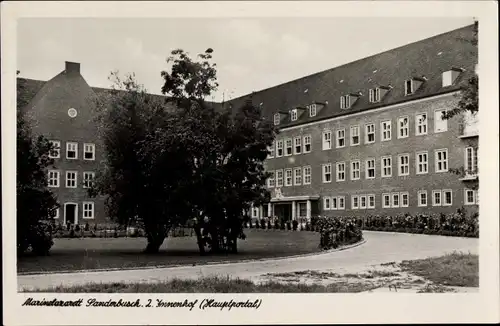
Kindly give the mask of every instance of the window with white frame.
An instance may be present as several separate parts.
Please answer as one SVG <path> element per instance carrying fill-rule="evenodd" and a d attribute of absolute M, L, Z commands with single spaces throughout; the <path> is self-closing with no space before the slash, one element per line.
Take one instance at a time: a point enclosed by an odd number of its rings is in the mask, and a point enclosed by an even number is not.
<path fill-rule="evenodd" d="M 435 151 L 435 171 L 436 173 L 443 172 L 448 172 L 448 150 L 446 149 L 440 149 Z"/>
<path fill-rule="evenodd" d="M 293 177 L 292 170 L 291 168 L 289 169 L 285 169 L 285 186 L 292 186 L 293 184 Z"/>
<path fill-rule="evenodd" d="M 413 87 L 413 81 L 410 79 L 405 81 L 405 95 L 409 95 L 413 93 L 414 92 Z"/>
<path fill-rule="evenodd" d="M 398 138 L 405 138 L 409 137 L 409 117 L 407 116 L 402 117 L 398 118 L 398 127 L 399 131 L 398 134 Z"/>
<path fill-rule="evenodd" d="M 475 175 L 477 172 L 477 150 L 472 147 L 468 147 L 466 148 L 465 149 L 465 164 L 464 168 L 467 175 Z"/>
<path fill-rule="evenodd" d="M 53 210 L 52 213 L 49 213 L 50 217 L 52 217 L 54 219 L 58 219 L 59 217 L 59 208 L 57 208 Z"/>
<path fill-rule="evenodd" d="M 427 191 L 418 191 L 418 205 L 419 207 L 423 207 L 427 206 Z"/>
<path fill-rule="evenodd" d="M 352 195 L 351 198 L 351 209 L 358 209 L 359 207 L 359 197 L 356 195 Z"/>
<path fill-rule="evenodd" d="M 332 132 L 329 130 L 324 130 L 323 133 L 322 149 L 324 150 L 328 150 L 332 148 Z"/>
<path fill-rule="evenodd" d="M 252 217 L 254 218 L 258 218 L 259 216 L 259 208 L 255 207 L 252 207 L 251 212 L 252 210 Z"/>
<path fill-rule="evenodd" d="M 317 106 L 314 102 L 313 104 L 309 105 L 309 113 L 310 117 L 312 117 L 316 116 L 317 112 Z"/>
<path fill-rule="evenodd" d="M 301 154 L 302 150 L 302 138 L 299 136 L 298 136 L 294 138 L 294 155 Z"/>
<path fill-rule="evenodd" d="M 283 140 L 278 140 L 276 143 L 276 156 L 278 157 L 282 157 L 284 153 L 283 142 Z"/>
<path fill-rule="evenodd" d="M 391 177 L 392 175 L 392 157 L 390 156 L 383 156 L 381 159 L 381 163 L 382 177 Z"/>
<path fill-rule="evenodd" d="M 307 166 L 303 168 L 303 184 L 305 185 L 307 185 L 311 184 L 312 174 L 311 167 L 309 166 Z"/>
<path fill-rule="evenodd" d="M 360 141 L 360 133 L 359 126 L 352 126 L 350 127 L 351 141 L 350 145 L 353 146 L 359 145 Z"/>
<path fill-rule="evenodd" d="M 301 167 L 297 167 L 295 168 L 294 169 L 294 185 L 301 185 L 302 183 L 302 169 Z"/>
<path fill-rule="evenodd" d="M 382 121 L 381 124 L 381 141 L 387 141 L 391 140 L 391 121 L 389 120 L 387 121 Z"/>
<path fill-rule="evenodd" d="M 376 175 L 375 172 L 375 159 L 371 158 L 370 158 L 366 160 L 365 170 L 366 168 L 365 174 L 365 178 L 368 179 L 374 179 Z"/>
<path fill-rule="evenodd" d="M 59 187 L 60 183 L 60 172 L 57 170 L 49 170 L 48 173 L 48 187 Z"/>
<path fill-rule="evenodd" d="M 66 158 L 69 159 L 77 159 L 78 157 L 78 143 L 74 142 L 67 142 L 66 145 Z"/>
<path fill-rule="evenodd" d="M 280 115 L 279 113 L 275 113 L 274 116 L 274 125 L 279 125 L 280 123 Z"/>
<path fill-rule="evenodd" d="M 298 114 L 297 109 L 293 109 L 292 111 L 291 109 L 291 121 L 296 121 L 298 116 Z"/>
<path fill-rule="evenodd" d="M 338 196 L 338 209 L 340 210 L 344 210 L 345 208 L 345 197 L 343 196 Z"/>
<path fill-rule="evenodd" d="M 416 114 L 415 129 L 415 133 L 417 136 L 422 135 L 426 135 L 427 133 L 427 126 L 428 124 L 427 113 L 418 113 Z"/>
<path fill-rule="evenodd" d="M 442 191 L 443 201 L 443 206 L 451 206 L 452 204 L 452 190 L 447 189 Z"/>
<path fill-rule="evenodd" d="M 345 163 L 343 162 L 340 162 L 336 163 L 336 173 L 337 171 L 336 179 L 337 183 L 339 181 L 345 181 Z"/>
<path fill-rule="evenodd" d="M 443 114 L 447 111 L 444 109 L 438 109 L 440 110 L 435 110 L 434 115 L 434 131 L 435 133 L 444 132 L 448 130 L 448 121 L 447 119 L 443 119 Z"/>
<path fill-rule="evenodd" d="M 331 170 L 332 166 L 329 162 L 328 164 L 324 164 L 322 165 L 323 173 L 323 183 L 330 183 L 332 180 L 332 175 L 331 177 L 332 172 Z"/>
<path fill-rule="evenodd" d="M 369 102 L 374 103 L 376 103 L 380 101 L 380 88 L 374 88 L 369 90 Z"/>
<path fill-rule="evenodd" d="M 424 174 L 428 173 L 428 152 L 426 151 L 422 152 L 417 152 L 416 155 L 416 174 Z"/>
<path fill-rule="evenodd" d="M 77 188 L 77 172 L 75 171 L 66 171 L 66 188 Z"/>
<path fill-rule="evenodd" d="M 350 103 L 350 96 L 348 95 L 343 95 L 345 96 L 341 96 L 340 101 L 340 105 L 341 109 L 347 109 L 349 108 L 351 104 Z"/>
<path fill-rule="evenodd" d="M 391 194 L 392 200 L 392 202 L 391 207 L 396 208 L 398 208 L 400 204 L 399 201 L 400 198 L 399 193 L 393 193 Z"/>
<path fill-rule="evenodd" d="M 475 205 L 476 203 L 476 197 L 475 190 L 466 188 L 465 190 L 464 188 L 464 204 L 467 205 Z"/>
<path fill-rule="evenodd" d="M 382 195 L 382 204 L 383 208 L 389 208 L 391 207 L 390 194 L 385 193 L 383 194 Z"/>
<path fill-rule="evenodd" d="M 304 145 L 304 153 L 310 153 L 312 148 L 311 147 L 311 136 L 309 135 L 305 135 L 303 139 Z"/>
<path fill-rule="evenodd" d="M 398 172 L 399 176 L 405 176 L 409 175 L 409 154 L 401 154 L 399 155 L 398 156 Z"/>
<path fill-rule="evenodd" d="M 84 143 L 84 160 L 95 160 L 95 144 L 89 143 Z"/>
<path fill-rule="evenodd" d="M 330 210 L 331 208 L 331 198 L 329 197 L 323 197 L 323 204 L 324 202 L 323 209 L 326 210 Z"/>
<path fill-rule="evenodd" d="M 409 193 L 407 192 L 402 192 L 401 194 L 400 192 L 401 203 L 401 207 L 409 207 Z"/>
<path fill-rule="evenodd" d="M 93 172 L 83 172 L 83 188 L 90 188 L 93 186 L 95 177 L 95 173 Z"/>
<path fill-rule="evenodd" d="M 336 147 L 339 148 L 345 147 L 345 129 L 340 129 L 338 130 L 337 131 L 337 140 Z"/>
<path fill-rule="evenodd" d="M 291 156 L 293 153 L 293 145 L 292 140 L 291 138 L 287 138 L 285 141 L 285 156 Z"/>
<path fill-rule="evenodd" d="M 277 170 L 276 173 L 276 187 L 283 187 L 283 170 Z"/>
<path fill-rule="evenodd" d="M 269 159 L 274 158 L 275 152 L 275 144 L 274 140 L 272 144 L 268 149 L 268 157 Z"/>
<path fill-rule="evenodd" d="M 360 209 L 366 209 L 368 207 L 367 200 L 367 196 L 365 195 L 361 195 L 363 196 L 359 196 L 360 205 Z"/>
<path fill-rule="evenodd" d="M 332 210 L 336 210 L 340 209 L 338 207 L 338 198 L 334 196 L 335 197 L 332 197 L 331 208 Z"/>
<path fill-rule="evenodd" d="M 60 141 L 52 140 L 51 139 L 50 143 L 52 147 L 50 152 L 49 153 L 49 158 L 60 158 L 60 149 L 61 143 Z"/>
<path fill-rule="evenodd" d="M 275 173 L 274 171 L 270 171 L 269 173 L 269 177 L 267 181 L 268 181 L 268 187 L 270 188 L 274 188 L 275 186 Z"/>
<path fill-rule="evenodd" d="M 432 193 L 432 205 L 435 206 L 442 206 L 442 200 L 441 196 L 442 194 L 441 190 L 433 190 Z"/>
<path fill-rule="evenodd" d="M 365 127 L 365 143 L 367 144 L 376 142 L 375 141 L 375 124 L 371 123 L 372 124 L 366 124 Z"/>
<path fill-rule="evenodd" d="M 356 161 L 351 161 L 351 180 L 359 180 L 360 178 L 360 161 L 358 160 L 354 160 Z"/>
<path fill-rule="evenodd" d="M 368 198 L 368 208 L 371 209 L 375 208 L 375 195 L 372 194 L 367 196 Z"/>
<path fill-rule="evenodd" d="M 93 219 L 94 217 L 94 202 L 83 202 L 83 218 L 86 219 Z"/>

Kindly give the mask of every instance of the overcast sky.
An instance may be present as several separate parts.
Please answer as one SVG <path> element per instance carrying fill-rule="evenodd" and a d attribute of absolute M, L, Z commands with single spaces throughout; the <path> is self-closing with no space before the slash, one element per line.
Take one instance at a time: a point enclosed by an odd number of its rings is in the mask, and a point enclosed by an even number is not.
<path fill-rule="evenodd" d="M 91 86 L 110 87 L 108 76 L 111 71 L 117 70 L 121 73 L 135 72 L 139 82 L 145 85 L 149 92 L 160 93 L 162 82 L 160 72 L 168 67 L 165 60 L 172 49 L 181 48 L 193 55 L 200 53 L 210 47 L 214 49 L 214 61 L 218 67 L 219 89 L 212 100 L 220 101 L 224 92 L 226 100 L 318 72 L 387 50 L 474 23 L 472 18 L 340 18 L 258 18 L 254 19 L 198 18 L 125 19 L 81 18 L 25 18 L 18 21 L 18 56 L 17 69 L 21 71 L 21 77 L 43 80 L 48 80 L 64 69 L 64 61 L 81 62 L 81 74 Z"/>

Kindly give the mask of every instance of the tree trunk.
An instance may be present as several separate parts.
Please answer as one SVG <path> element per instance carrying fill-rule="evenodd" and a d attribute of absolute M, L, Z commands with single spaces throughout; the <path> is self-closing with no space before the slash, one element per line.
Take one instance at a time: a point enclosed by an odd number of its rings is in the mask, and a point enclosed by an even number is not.
<path fill-rule="evenodd" d="M 146 253 L 158 253 L 160 248 L 163 243 L 167 233 L 163 228 L 162 226 L 157 226 L 152 230 L 146 230 L 148 243 L 144 251 Z"/>
<path fill-rule="evenodd" d="M 195 235 L 196 233 L 197 242 L 199 249 L 200 255 L 205 255 L 205 248 L 202 235 L 201 228 L 198 226 L 200 225 L 195 225 L 194 227 Z"/>

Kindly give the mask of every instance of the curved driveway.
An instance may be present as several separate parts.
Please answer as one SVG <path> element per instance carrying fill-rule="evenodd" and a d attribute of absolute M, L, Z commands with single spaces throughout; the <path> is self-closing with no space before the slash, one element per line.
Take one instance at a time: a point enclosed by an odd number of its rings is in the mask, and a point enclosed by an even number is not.
<path fill-rule="evenodd" d="M 366 243 L 350 249 L 300 257 L 236 263 L 163 268 L 132 270 L 64 273 L 18 276 L 18 290 L 43 289 L 60 285 L 68 286 L 81 285 L 90 282 L 150 282 L 165 281 L 173 278 L 192 279 L 210 276 L 226 276 L 244 278 L 255 278 L 268 273 L 282 273 L 307 270 L 326 271 L 326 270 L 339 273 L 354 273 L 366 270 L 367 267 L 384 263 L 438 256 L 455 251 L 468 252 L 478 255 L 479 249 L 479 239 L 409 234 L 364 231 L 364 236 Z"/>

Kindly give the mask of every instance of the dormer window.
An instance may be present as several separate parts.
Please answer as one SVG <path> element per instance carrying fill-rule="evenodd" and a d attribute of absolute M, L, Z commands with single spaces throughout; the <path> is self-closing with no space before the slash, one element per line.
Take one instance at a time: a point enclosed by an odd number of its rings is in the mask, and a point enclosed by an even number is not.
<path fill-rule="evenodd" d="M 446 87 L 451 86 L 453 85 L 460 74 L 463 70 L 464 69 L 456 68 L 451 68 L 451 69 L 442 73 L 442 87 Z"/>
<path fill-rule="evenodd" d="M 317 106 L 314 102 L 313 104 L 309 105 L 309 116 L 311 117 L 315 117 L 317 113 Z"/>
<path fill-rule="evenodd" d="M 350 108 L 351 104 L 350 97 L 350 95 L 342 95 L 340 99 L 340 105 L 341 109 L 346 109 Z"/>
<path fill-rule="evenodd" d="M 376 87 L 378 88 L 370 89 L 369 92 L 369 102 L 371 103 L 375 103 L 380 102 L 380 88 Z"/>
<path fill-rule="evenodd" d="M 419 78 L 414 77 L 405 81 L 405 95 L 410 95 L 416 92 L 418 89 L 426 79 L 425 77 Z"/>
<path fill-rule="evenodd" d="M 291 119 L 291 121 L 296 121 L 298 116 L 298 114 L 297 109 L 293 109 L 293 111 L 292 109 L 290 113 Z"/>
<path fill-rule="evenodd" d="M 413 89 L 413 83 L 411 79 L 405 81 L 405 95 L 409 95 L 413 93 L 414 92 Z"/>
<path fill-rule="evenodd" d="M 280 123 L 280 113 L 275 113 L 274 116 L 274 125 L 279 125 Z"/>

